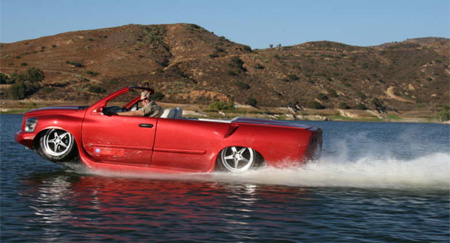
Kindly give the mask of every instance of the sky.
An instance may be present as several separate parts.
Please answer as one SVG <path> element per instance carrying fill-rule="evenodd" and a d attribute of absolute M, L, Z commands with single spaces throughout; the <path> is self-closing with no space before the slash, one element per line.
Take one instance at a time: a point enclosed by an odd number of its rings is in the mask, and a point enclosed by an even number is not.
<path fill-rule="evenodd" d="M 288 46 L 314 41 L 328 40 L 356 46 L 369 46 L 421 37 L 443 37 L 450 38 L 450 0 L 0 0 L 0 43 L 9 43 L 72 31 L 85 30 L 114 27 L 130 24 L 142 24 L 146 25 L 157 24 L 190 23 L 195 24 L 237 43 L 248 45 L 254 49 L 268 48 L 270 44 Z"/>

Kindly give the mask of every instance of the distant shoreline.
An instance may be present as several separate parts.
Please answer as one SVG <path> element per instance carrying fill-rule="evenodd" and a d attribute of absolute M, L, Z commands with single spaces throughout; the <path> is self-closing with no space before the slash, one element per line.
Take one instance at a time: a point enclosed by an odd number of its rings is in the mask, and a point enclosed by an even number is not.
<path fill-rule="evenodd" d="M 200 117 L 205 118 L 218 118 L 225 119 L 237 117 L 247 117 L 278 120 L 294 120 L 317 121 L 342 121 L 377 122 L 394 122 L 417 123 L 431 123 L 450 124 L 450 121 L 444 122 L 440 121 L 437 112 L 429 111 L 402 111 L 397 112 L 391 111 L 381 114 L 371 110 L 337 109 L 305 109 L 295 111 L 286 107 L 254 107 L 246 105 L 238 105 L 236 110 L 230 111 L 215 111 L 210 109 L 208 105 L 200 104 L 182 104 L 158 102 L 163 108 L 170 108 L 179 107 L 183 109 L 183 116 L 187 117 L 196 118 Z M 21 101 L 13 100 L 2 100 L 0 108 L 0 114 L 22 114 L 28 111 L 44 107 L 58 106 L 87 105 L 82 103 L 76 105 L 72 102 L 62 101 L 48 101 L 26 100 Z"/>

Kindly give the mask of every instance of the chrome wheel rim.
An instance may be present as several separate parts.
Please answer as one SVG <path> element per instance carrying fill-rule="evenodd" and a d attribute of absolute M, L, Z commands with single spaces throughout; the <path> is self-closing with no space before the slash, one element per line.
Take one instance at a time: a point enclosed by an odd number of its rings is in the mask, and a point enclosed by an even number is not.
<path fill-rule="evenodd" d="M 254 164 L 255 158 L 255 154 L 253 149 L 245 147 L 232 146 L 227 148 L 222 151 L 221 156 L 221 162 L 225 168 L 232 172 L 240 172 L 247 171 Z"/>
<path fill-rule="evenodd" d="M 63 130 L 51 129 L 44 136 L 44 144 L 43 142 L 44 149 L 46 153 L 52 156 L 59 156 L 63 155 L 68 152 L 71 148 L 71 147 L 73 140 L 71 134 Z"/>

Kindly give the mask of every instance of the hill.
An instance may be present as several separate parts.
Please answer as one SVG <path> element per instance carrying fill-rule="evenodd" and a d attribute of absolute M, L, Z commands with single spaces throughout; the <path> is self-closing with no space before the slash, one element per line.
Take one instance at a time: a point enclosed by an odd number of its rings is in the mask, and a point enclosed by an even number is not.
<path fill-rule="evenodd" d="M 42 70 L 45 76 L 38 89 L 26 98 L 31 99 L 75 101 L 79 103 L 88 103 L 117 89 L 132 84 L 147 83 L 163 94 L 165 102 L 208 104 L 214 101 L 233 101 L 241 104 L 250 103 L 265 106 L 289 106 L 295 109 L 310 108 L 372 109 L 381 112 L 386 111 L 438 110 L 449 103 L 450 68 L 449 64 L 450 40 L 445 38 L 422 38 L 368 47 L 353 46 L 327 41 L 310 42 L 292 46 L 253 50 L 248 46 L 232 42 L 195 24 L 174 24 L 170 25 L 128 25 L 119 27 L 86 31 L 78 31 L 0 45 L 1 60 L 0 70 L 10 78 L 32 67 Z M 9 97 L 4 83 L 0 97 L 5 100 Z"/>

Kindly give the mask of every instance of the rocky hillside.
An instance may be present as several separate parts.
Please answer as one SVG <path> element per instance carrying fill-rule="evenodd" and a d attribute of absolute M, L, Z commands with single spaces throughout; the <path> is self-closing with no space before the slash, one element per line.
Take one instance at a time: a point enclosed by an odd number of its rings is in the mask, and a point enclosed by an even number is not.
<path fill-rule="evenodd" d="M 23 73 L 32 67 L 42 70 L 45 77 L 35 92 L 28 95 L 27 99 L 60 100 L 72 100 L 78 103 L 88 103 L 117 89 L 132 84 L 148 84 L 163 94 L 165 102 L 200 103 L 205 104 L 215 101 L 232 101 L 243 104 L 250 103 L 265 106 L 282 106 L 320 108 L 343 108 L 389 110 L 438 110 L 449 103 L 450 68 L 449 64 L 450 40 L 443 38 L 421 38 L 369 47 L 361 47 L 326 41 L 311 42 L 293 46 L 253 50 L 248 46 L 235 43 L 193 24 L 175 24 L 171 25 L 130 25 L 113 28 L 73 32 L 1 45 L 0 50 L 1 57 L 0 70 L 9 78 L 8 83 L 12 82 L 16 73 Z M 8 99 L 7 87 L 12 84 L 2 84 L 1 99 Z"/>

